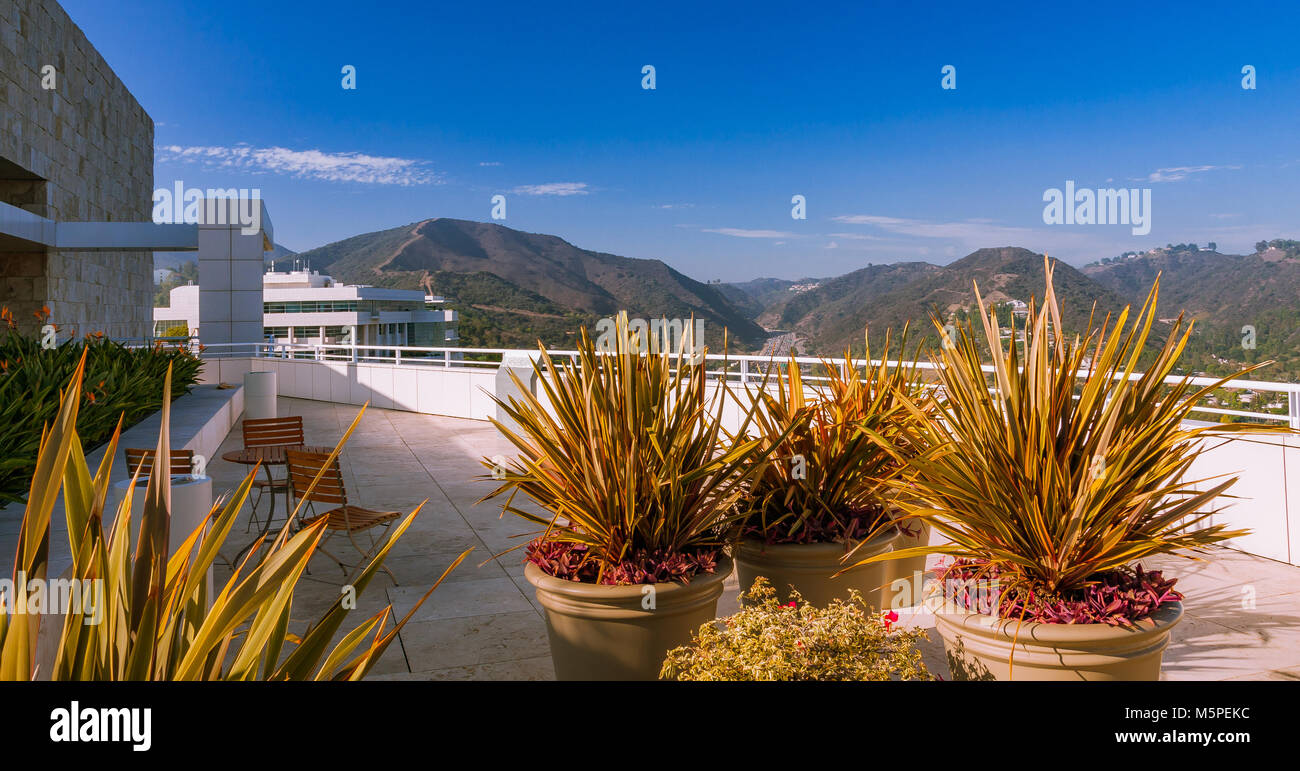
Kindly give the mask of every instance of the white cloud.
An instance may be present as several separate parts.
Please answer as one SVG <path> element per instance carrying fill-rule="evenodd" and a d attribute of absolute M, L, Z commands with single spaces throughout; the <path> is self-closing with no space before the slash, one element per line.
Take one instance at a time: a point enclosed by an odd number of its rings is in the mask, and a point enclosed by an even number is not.
<path fill-rule="evenodd" d="M 479 167 L 491 167 L 502 166 L 501 162 L 491 161 L 493 162 L 479 162 Z"/>
<path fill-rule="evenodd" d="M 836 238 L 847 240 L 861 240 L 882 241 L 887 239 L 877 236 L 858 233 L 830 233 L 829 236 Z"/>
<path fill-rule="evenodd" d="M 242 170 L 254 173 L 275 173 L 300 178 L 337 182 L 358 182 L 371 184 L 404 186 L 441 183 L 441 175 L 429 168 L 427 162 L 413 159 L 369 155 L 357 152 L 330 153 L 319 150 L 293 150 L 281 147 L 258 148 L 247 145 L 225 146 L 190 146 L 168 145 L 159 147 L 157 162 L 197 163 L 208 168 Z"/>
<path fill-rule="evenodd" d="M 1028 228 L 1011 227 L 992 224 L 987 220 L 967 220 L 951 222 L 933 222 L 875 215 L 842 215 L 831 218 L 835 222 L 860 225 L 873 225 L 887 232 L 906 236 L 953 239 L 965 242 L 974 242 L 986 246 L 1010 244 L 1030 239 L 1036 231 Z"/>
<path fill-rule="evenodd" d="M 554 182 L 534 185 L 523 185 L 515 187 L 511 192 L 518 194 L 541 196 L 559 196 L 582 195 L 588 194 L 587 183 L 579 182 Z"/>
<path fill-rule="evenodd" d="M 704 228 L 702 232 L 714 233 L 743 238 L 796 238 L 799 236 L 793 232 L 770 230 L 730 228 Z"/>
<path fill-rule="evenodd" d="M 1190 175 L 1215 170 L 1232 170 L 1241 169 L 1240 165 L 1227 165 L 1223 166 L 1209 165 L 1200 165 L 1198 166 L 1172 167 L 1158 169 L 1150 174 L 1145 178 L 1137 178 L 1137 180 L 1152 183 L 1183 180 Z"/>

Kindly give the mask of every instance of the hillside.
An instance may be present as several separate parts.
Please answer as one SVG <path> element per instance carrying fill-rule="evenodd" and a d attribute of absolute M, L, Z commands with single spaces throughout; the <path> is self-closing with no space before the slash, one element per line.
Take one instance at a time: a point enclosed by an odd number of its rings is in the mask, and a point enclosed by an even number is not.
<path fill-rule="evenodd" d="M 830 279 L 823 280 L 815 288 L 785 297 L 758 317 L 759 322 L 769 328 L 791 331 L 813 342 L 813 348 L 821 349 L 830 343 L 839 349 L 851 339 L 860 345 L 863 328 L 879 309 L 879 299 L 913 281 L 935 273 L 940 269 L 926 263 L 914 262 L 888 265 L 873 265 Z"/>
<path fill-rule="evenodd" d="M 1161 317 L 1173 317 L 1181 310 L 1197 321 L 1197 330 L 1185 356 L 1200 369 L 1217 374 L 1227 374 L 1246 364 L 1275 359 L 1277 363 L 1251 376 L 1263 380 L 1296 380 L 1300 374 L 1300 259 L 1294 250 L 1265 245 L 1263 250 L 1247 255 L 1230 255 L 1208 250 L 1160 249 L 1107 263 L 1094 263 L 1083 270 L 1091 279 L 1133 302 L 1138 302 L 1159 274 L 1161 278 Z M 1243 347 L 1243 326 L 1255 327 L 1255 348 Z"/>
<path fill-rule="evenodd" d="M 354 237 L 302 253 L 312 266 L 345 282 L 402 288 L 425 288 L 448 297 L 452 307 L 462 311 L 461 340 L 468 346 L 506 345 L 532 347 L 539 336 L 551 346 L 571 342 L 578 325 L 625 310 L 633 317 L 700 318 L 706 321 L 706 339 L 715 350 L 727 328 L 733 352 L 749 351 L 761 345 L 767 334 L 727 298 L 719 286 L 695 281 L 657 260 L 635 259 L 582 249 L 554 236 L 517 231 L 497 224 L 440 218 Z"/>
<path fill-rule="evenodd" d="M 976 306 L 972 283 L 976 281 L 986 302 L 1000 303 L 1041 297 L 1043 286 L 1043 256 L 1020 247 L 984 248 L 944 267 L 917 261 L 870 266 L 821 282 L 815 288 L 778 299 L 756 317 L 768 329 L 789 332 L 801 342 L 803 350 L 815 355 L 837 355 L 849 347 L 856 353 L 863 349 L 863 328 L 871 329 L 873 346 L 880 344 L 886 329 L 900 330 L 910 322 L 914 340 L 937 340 L 930 322 L 931 313 L 946 320 Z M 1101 313 L 1120 310 L 1125 302 L 1122 297 L 1067 265 L 1058 263 L 1055 286 L 1065 308 L 1064 323 L 1075 330 L 1084 327 L 1095 302 Z"/>

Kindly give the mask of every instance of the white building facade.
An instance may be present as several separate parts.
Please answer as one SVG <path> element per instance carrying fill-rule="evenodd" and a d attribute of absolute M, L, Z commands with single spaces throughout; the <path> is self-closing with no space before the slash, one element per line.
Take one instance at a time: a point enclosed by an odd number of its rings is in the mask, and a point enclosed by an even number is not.
<path fill-rule="evenodd" d="M 448 347 L 458 345 L 456 311 L 443 308 L 443 298 L 427 296 L 421 291 L 338 284 L 329 276 L 308 269 L 287 272 L 265 272 L 262 284 L 263 314 L 263 341 L 280 344 L 340 345 L 377 346 L 377 350 L 362 350 L 362 356 L 384 356 L 383 346 Z M 185 323 L 191 336 L 198 333 L 199 286 L 174 287 L 170 294 L 170 307 L 154 309 L 154 330 L 157 335 Z"/>

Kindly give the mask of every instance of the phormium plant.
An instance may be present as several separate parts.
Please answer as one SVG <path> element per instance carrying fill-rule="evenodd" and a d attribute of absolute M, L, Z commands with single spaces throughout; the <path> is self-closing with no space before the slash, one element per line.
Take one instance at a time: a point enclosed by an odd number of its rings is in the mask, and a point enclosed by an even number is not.
<path fill-rule="evenodd" d="M 911 452 L 906 425 L 921 418 L 912 409 L 930 410 L 932 402 L 917 374 L 916 362 L 890 361 L 891 337 L 887 332 L 882 359 L 873 363 L 868 337 L 865 361 L 859 369 L 846 351 L 844 363 L 821 362 L 825 382 L 806 387 L 799 363 L 794 359 L 776 370 L 775 395 L 769 390 L 766 376 L 748 396 L 755 406 L 750 423 L 739 430 L 744 439 L 757 439 L 772 457 L 754 461 L 759 467 L 740 502 L 741 536 L 773 544 L 858 542 L 890 520 L 892 492 L 886 484 L 901 473 Z M 901 360 L 906 344 L 906 329 L 898 353 Z"/>
<path fill-rule="evenodd" d="M 1059 622 L 1137 620 L 1176 596 L 1169 581 L 1140 570 L 1141 559 L 1164 554 L 1190 554 L 1245 532 L 1205 523 L 1217 510 L 1210 507 L 1237 479 L 1188 479 L 1202 439 L 1290 429 L 1256 424 L 1189 425 L 1186 420 L 1206 393 L 1264 364 L 1257 365 L 1198 389 L 1188 377 L 1170 378 L 1192 331 L 1180 316 L 1153 353 L 1147 347 L 1157 316 L 1158 279 L 1130 327 L 1128 307 L 1115 320 L 1091 321 L 1081 337 L 1065 333 L 1052 281 L 1052 265 L 1045 257 L 1046 289 L 1041 308 L 1031 303 L 1020 343 L 1015 325 L 1005 337 L 991 306 L 986 308 L 976 286 L 984 340 L 992 353 L 992 366 L 986 371 L 970 323 L 960 325 L 957 339 L 944 346 L 936 362 L 943 395 L 939 417 L 912 422 L 907 429 L 920 452 L 891 484 L 908 494 L 899 502 L 909 518 L 925 520 L 949 541 L 941 545 L 916 547 L 865 559 L 862 563 L 936 553 L 958 558 L 951 568 L 964 577 L 997 577 L 1002 590 L 1001 615 Z"/>
<path fill-rule="evenodd" d="M 0 680 L 355 680 L 364 678 L 414 612 L 414 608 L 390 627 L 392 608 L 387 606 L 332 643 L 350 611 L 342 594 L 300 638 L 288 631 L 295 589 L 324 533 L 324 518 L 291 535 L 288 522 L 263 556 L 261 540 L 214 595 L 209 597 L 206 577 L 245 500 L 258 469 L 252 469 L 234 494 L 220 500 L 180 547 L 170 554 L 171 475 L 154 471 L 169 469 L 169 399 L 163 400 L 161 425 L 134 552 L 130 554 L 134 484 L 119 506 L 110 532 L 103 531 L 104 511 L 119 432 L 115 432 L 98 471 L 91 477 L 76 428 L 88 352 L 83 352 L 41 442 L 15 557 L 13 591 L 0 614 Z M 52 662 L 43 671 L 39 660 L 42 614 L 25 611 L 48 576 L 51 513 L 62 491 L 73 562 L 68 578 L 79 586 L 99 584 L 98 607 L 88 607 L 86 601 L 66 609 L 60 629 L 46 628 L 46 636 L 57 635 Z M 359 597 L 418 512 L 418 508 L 396 526 L 374 556 L 347 581 Z M 364 413 L 364 407 L 331 454 L 336 456 Z M 165 394 L 171 378 L 166 373 L 159 390 Z M 443 574 L 439 582 L 469 553 L 465 552 Z M 438 583 L 415 604 L 418 608 Z"/>
<path fill-rule="evenodd" d="M 684 353 L 640 352 L 624 313 L 616 321 L 617 351 L 600 352 L 584 328 L 573 360 L 554 362 L 542 344 L 540 362 L 534 362 L 541 393 L 535 396 L 520 384 L 521 396 L 497 401 L 519 429 L 492 421 L 520 453 L 505 466 L 502 483 L 481 501 L 509 493 L 502 509 L 544 528 L 542 535 L 526 546 L 528 557 L 551 576 L 595 583 L 639 583 L 658 579 L 686 581 L 699 571 L 709 572 L 726 542 L 726 528 L 737 516 L 735 508 L 745 482 L 762 472 L 766 451 L 756 439 L 729 443 L 721 425 L 726 386 L 720 383 L 710 396 L 704 365 L 692 364 Z M 543 516 L 513 504 L 514 495 L 521 492 L 547 513 Z M 483 458 L 484 467 L 496 468 L 494 461 Z"/>

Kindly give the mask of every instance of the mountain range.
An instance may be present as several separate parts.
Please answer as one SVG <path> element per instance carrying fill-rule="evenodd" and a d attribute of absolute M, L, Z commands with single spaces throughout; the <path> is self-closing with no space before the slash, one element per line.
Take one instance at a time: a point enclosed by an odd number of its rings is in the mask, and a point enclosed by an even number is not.
<path fill-rule="evenodd" d="M 706 342 L 717 351 L 725 328 L 730 351 L 831 355 L 864 350 L 864 329 L 869 329 L 875 351 L 886 330 L 910 324 L 912 341 L 936 341 L 931 319 L 961 318 L 975 307 L 974 283 L 989 303 L 1027 303 L 1042 296 L 1043 255 L 1013 246 L 980 249 L 945 266 L 913 261 L 869 265 L 837 277 L 793 279 L 761 278 L 739 283 L 701 283 L 655 259 L 636 259 L 580 248 L 556 236 L 518 231 L 495 223 L 435 218 L 360 235 L 297 254 L 283 250 L 269 256 L 279 270 L 288 269 L 297 258 L 343 282 L 422 290 L 443 297 L 460 313 L 460 339 L 466 347 L 532 347 L 539 338 L 553 348 L 571 347 L 578 329 L 625 309 L 632 318 L 698 318 L 706 320 Z M 1094 310 L 1101 317 L 1141 303 L 1158 275 L 1161 282 L 1159 335 L 1181 311 L 1198 322 L 1184 358 L 1189 370 L 1225 375 L 1251 363 L 1273 358 L 1278 362 L 1254 374 L 1259 379 L 1300 381 L 1300 241 L 1259 242 L 1255 254 L 1231 255 L 1185 243 L 1106 259 L 1080 269 L 1057 262 L 1056 287 L 1067 329 L 1082 330 Z"/>
<path fill-rule="evenodd" d="M 298 254 L 316 268 L 346 282 L 397 288 L 419 288 L 448 298 L 461 315 L 459 335 L 468 346 L 532 348 L 539 337 L 552 346 L 571 345 L 579 327 L 626 310 L 632 318 L 704 319 L 706 341 L 716 350 L 726 329 L 731 351 L 751 350 L 763 343 L 767 333 L 750 316 L 729 301 L 719 286 L 695 281 L 658 260 L 629 258 L 580 248 L 556 236 L 523 232 L 496 224 L 445 218 L 437 218 L 382 231 L 360 235 Z"/>

